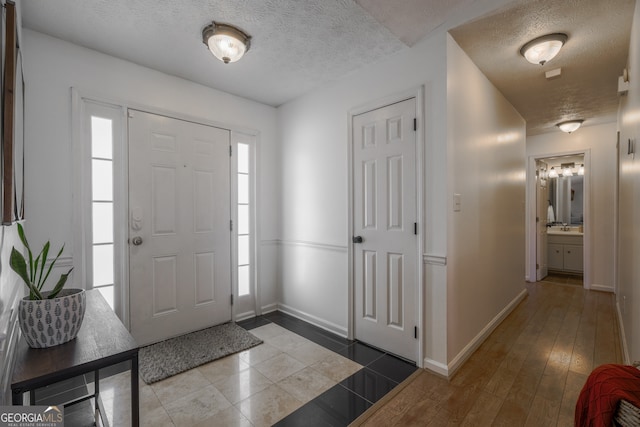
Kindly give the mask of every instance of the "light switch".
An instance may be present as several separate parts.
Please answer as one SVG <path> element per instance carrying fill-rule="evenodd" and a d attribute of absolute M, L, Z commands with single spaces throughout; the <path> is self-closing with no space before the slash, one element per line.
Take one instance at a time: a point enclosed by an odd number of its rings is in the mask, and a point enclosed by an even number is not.
<path fill-rule="evenodd" d="M 456 193 L 454 193 L 453 198 L 453 208 L 454 212 L 460 212 L 461 210 L 461 195 Z"/>

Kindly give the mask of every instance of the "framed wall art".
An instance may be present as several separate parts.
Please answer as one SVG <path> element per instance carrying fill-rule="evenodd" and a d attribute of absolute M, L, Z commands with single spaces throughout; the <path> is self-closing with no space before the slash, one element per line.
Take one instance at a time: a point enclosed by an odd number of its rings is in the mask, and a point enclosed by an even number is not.
<path fill-rule="evenodd" d="M 2 194 L 1 198 L 2 224 L 7 225 L 24 218 L 24 83 L 19 50 L 16 14 L 16 6 L 14 2 L 7 0 L 3 6 L 4 12 L 4 19 L 0 28 L 2 53 L 1 102 L 1 114 L 2 119 L 0 135 L 2 148 Z"/>

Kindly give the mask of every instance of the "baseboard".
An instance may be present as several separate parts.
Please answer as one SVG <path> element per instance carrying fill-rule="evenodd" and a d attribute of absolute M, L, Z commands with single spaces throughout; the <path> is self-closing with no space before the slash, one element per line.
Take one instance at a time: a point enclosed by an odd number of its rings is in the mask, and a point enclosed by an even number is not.
<path fill-rule="evenodd" d="M 619 303 L 616 300 L 616 307 L 617 317 L 620 335 L 620 340 L 622 345 L 622 349 L 623 357 L 624 358 L 623 363 L 627 365 L 631 364 L 626 337 L 622 315 Z"/>
<path fill-rule="evenodd" d="M 425 358 L 424 367 L 430 369 L 430 366 L 434 366 L 433 371 L 447 377 L 452 377 L 455 373 L 473 353 L 487 338 L 495 329 L 517 306 L 528 294 L 525 288 L 520 293 L 483 328 L 452 360 L 446 367 L 442 364 Z"/>
<path fill-rule="evenodd" d="M 256 317 L 256 312 L 253 310 L 243 313 L 236 314 L 235 318 L 235 322 L 238 322 L 255 317 Z"/>
<path fill-rule="evenodd" d="M 278 310 L 278 305 L 275 303 L 271 304 L 269 304 L 261 307 L 261 311 L 263 315 L 268 313 L 273 312 Z"/>
<path fill-rule="evenodd" d="M 423 359 L 423 368 L 433 372 L 447 378 L 449 377 L 449 370 L 448 366 L 440 362 L 427 358 Z"/>
<path fill-rule="evenodd" d="M 347 338 L 347 329 L 333 323 L 304 312 L 293 308 L 281 303 L 278 303 L 278 309 L 284 313 L 305 321 L 318 327 L 345 338 Z"/>
<path fill-rule="evenodd" d="M 614 293 L 614 288 L 611 286 L 602 285 L 596 284 L 591 284 L 590 289 L 590 290 L 599 291 L 605 292 Z"/>

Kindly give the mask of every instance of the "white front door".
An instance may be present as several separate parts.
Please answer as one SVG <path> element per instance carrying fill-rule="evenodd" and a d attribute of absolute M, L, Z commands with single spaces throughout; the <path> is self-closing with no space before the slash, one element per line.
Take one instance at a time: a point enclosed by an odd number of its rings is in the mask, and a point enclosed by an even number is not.
<path fill-rule="evenodd" d="M 416 102 L 413 98 L 353 117 L 353 196 L 355 319 L 355 338 L 359 340 L 411 360 L 416 361 L 418 352 L 416 335 L 417 269 L 416 138 L 414 123 L 416 116 Z"/>
<path fill-rule="evenodd" d="M 129 210 L 130 314 L 132 334 L 139 344 L 143 345 L 229 321 L 231 317 L 230 164 L 229 150 L 230 142 L 230 131 L 135 110 L 129 110 Z"/>
<path fill-rule="evenodd" d="M 541 161 L 536 161 L 537 174 L 536 185 L 536 206 L 537 210 L 536 215 L 536 247 L 537 253 L 536 260 L 536 280 L 539 281 L 545 278 L 548 274 L 548 259 L 547 236 L 547 222 L 551 219 L 549 214 L 548 185 L 548 179 L 544 171 L 548 171 L 548 165 Z M 544 176 L 544 186 L 543 181 L 542 176 Z"/>

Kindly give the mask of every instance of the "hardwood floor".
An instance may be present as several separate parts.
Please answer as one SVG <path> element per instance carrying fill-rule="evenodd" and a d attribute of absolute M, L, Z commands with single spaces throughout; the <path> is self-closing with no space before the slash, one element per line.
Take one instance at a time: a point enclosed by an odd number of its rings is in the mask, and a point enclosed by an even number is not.
<path fill-rule="evenodd" d="M 412 377 L 412 381 L 382 405 L 376 405 L 355 422 L 367 426 L 434 426 L 455 425 L 478 426 L 573 426 L 575 402 L 592 368 L 607 363 L 623 363 L 613 294 L 594 291 L 587 291 L 578 286 L 539 282 L 527 284 L 529 295 L 505 320 L 478 349 L 450 381 L 424 370 Z"/>

